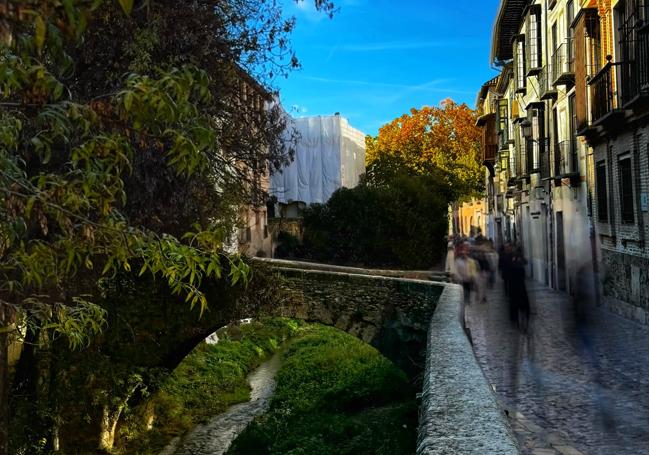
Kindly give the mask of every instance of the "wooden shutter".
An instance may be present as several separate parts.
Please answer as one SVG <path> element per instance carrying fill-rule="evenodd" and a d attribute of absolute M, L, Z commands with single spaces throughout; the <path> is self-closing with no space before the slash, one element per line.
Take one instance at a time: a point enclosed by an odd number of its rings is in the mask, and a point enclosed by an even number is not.
<path fill-rule="evenodd" d="M 586 18 L 587 14 L 581 14 L 575 26 L 574 33 L 575 67 L 575 94 L 577 129 L 580 130 L 588 126 L 587 93 L 586 79 L 587 75 L 586 40 Z"/>

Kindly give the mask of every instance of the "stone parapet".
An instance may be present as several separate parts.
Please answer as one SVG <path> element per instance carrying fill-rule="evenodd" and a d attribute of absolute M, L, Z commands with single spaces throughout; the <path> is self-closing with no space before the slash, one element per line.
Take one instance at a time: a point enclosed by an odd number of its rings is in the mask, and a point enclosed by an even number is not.
<path fill-rule="evenodd" d="M 408 270 L 374 269 L 333 265 L 303 261 L 263 258 L 252 258 L 256 261 L 264 263 L 274 267 L 289 268 L 293 269 L 336 272 L 353 274 L 358 275 L 366 275 L 387 277 L 436 281 L 440 281 L 444 282 L 448 281 L 448 274 L 441 270 L 422 270 L 424 271 Z"/>
<path fill-rule="evenodd" d="M 427 355 L 419 422 L 419 435 L 416 455 L 517 455 L 519 450 L 506 418 L 475 357 L 458 317 L 462 296 L 462 289 L 457 285 L 448 284 L 439 300 L 428 331 Z"/>

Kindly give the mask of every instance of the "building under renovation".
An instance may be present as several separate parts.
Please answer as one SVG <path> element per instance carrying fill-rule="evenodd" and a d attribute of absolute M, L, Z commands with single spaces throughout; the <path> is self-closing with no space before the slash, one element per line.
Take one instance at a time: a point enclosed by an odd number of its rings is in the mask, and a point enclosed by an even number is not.
<path fill-rule="evenodd" d="M 292 119 L 291 124 L 298 134 L 295 157 L 292 163 L 280 171 L 273 174 L 270 179 L 270 194 L 276 202 L 272 209 L 276 217 L 289 218 L 298 218 L 301 210 L 308 205 L 315 203 L 326 203 L 334 192 L 342 187 L 353 188 L 358 184 L 360 175 L 365 172 L 365 134 L 349 125 L 348 120 L 337 114 L 332 116 L 320 116 Z"/>

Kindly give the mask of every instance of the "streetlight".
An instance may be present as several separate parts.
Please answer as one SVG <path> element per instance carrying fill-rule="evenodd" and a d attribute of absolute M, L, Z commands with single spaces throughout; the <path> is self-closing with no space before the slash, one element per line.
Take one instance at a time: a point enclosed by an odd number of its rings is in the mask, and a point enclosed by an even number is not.
<path fill-rule="evenodd" d="M 532 123 L 528 120 L 527 119 L 520 123 L 520 126 L 523 137 L 530 138 L 533 134 L 532 127 Z"/>

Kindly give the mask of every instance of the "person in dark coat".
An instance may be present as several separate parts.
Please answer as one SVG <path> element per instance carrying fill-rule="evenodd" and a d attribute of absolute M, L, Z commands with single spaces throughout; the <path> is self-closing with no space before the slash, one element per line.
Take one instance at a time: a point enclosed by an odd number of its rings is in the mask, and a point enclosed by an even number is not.
<path fill-rule="evenodd" d="M 522 330 L 526 330 L 528 326 L 530 314 L 530 304 L 526 286 L 526 271 L 525 267 L 527 262 L 518 248 L 511 256 L 509 268 L 509 296 L 510 318 L 513 322 L 517 323 Z"/>
<path fill-rule="evenodd" d="M 503 280 L 503 285 L 505 293 L 509 296 L 509 288 L 512 257 L 512 245 L 506 242 L 499 252 L 498 267 L 500 271 L 501 276 Z"/>

